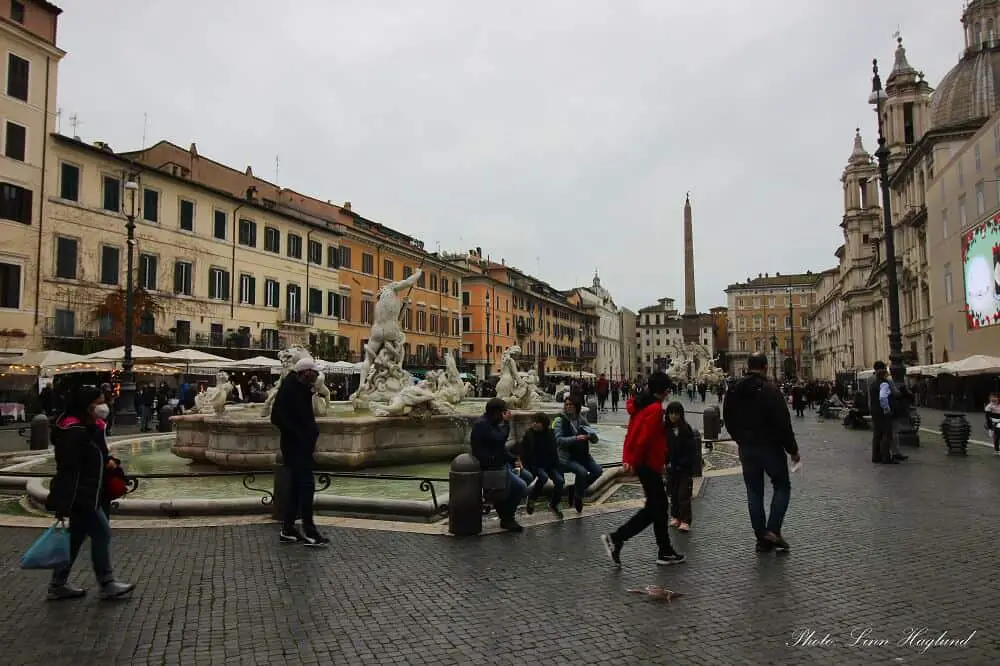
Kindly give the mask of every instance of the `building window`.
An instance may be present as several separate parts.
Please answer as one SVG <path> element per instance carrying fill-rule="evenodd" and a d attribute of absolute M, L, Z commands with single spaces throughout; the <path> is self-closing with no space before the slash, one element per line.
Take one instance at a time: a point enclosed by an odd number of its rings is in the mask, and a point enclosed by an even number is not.
<path fill-rule="evenodd" d="M 365 299 L 362 300 L 361 323 L 364 324 L 372 324 L 373 305 L 372 301 Z"/>
<path fill-rule="evenodd" d="M 117 285 L 119 282 L 120 268 L 120 252 L 119 248 L 110 246 L 102 246 L 101 251 L 100 278 L 101 283 L 107 285 Z"/>
<path fill-rule="evenodd" d="M 953 282 L 950 262 L 944 264 L 944 282 L 945 298 L 947 303 L 953 303 Z"/>
<path fill-rule="evenodd" d="M 792 317 L 786 315 L 784 318 L 784 328 L 787 330 L 792 328 Z"/>
<path fill-rule="evenodd" d="M 56 266 L 55 277 L 65 279 L 76 279 L 77 275 L 77 267 L 78 245 L 77 240 L 63 237 L 57 237 L 56 242 Z"/>
<path fill-rule="evenodd" d="M 74 201 L 79 201 L 80 170 L 78 166 L 63 162 L 60 169 L 60 198 L 65 200 Z"/>
<path fill-rule="evenodd" d="M 341 295 L 340 316 L 341 320 L 348 322 L 350 322 L 352 314 L 351 309 L 351 297 L 347 295 Z"/>
<path fill-rule="evenodd" d="M 264 349 L 274 350 L 279 348 L 279 331 L 276 329 L 261 329 L 261 343 Z"/>
<path fill-rule="evenodd" d="M 403 267 L 403 279 L 406 279 L 413 275 L 413 269 L 411 266 L 405 265 Z"/>
<path fill-rule="evenodd" d="M 13 54 L 8 54 L 7 81 L 7 95 L 25 102 L 28 102 L 30 67 L 30 62 Z"/>
<path fill-rule="evenodd" d="M 339 247 L 340 261 L 339 259 L 340 267 L 348 269 L 352 269 L 352 264 L 351 247 L 342 245 Z"/>
<path fill-rule="evenodd" d="M 288 234 L 287 239 L 287 256 L 291 258 L 298 259 L 302 259 L 302 240 L 300 236 L 293 234 Z"/>
<path fill-rule="evenodd" d="M 942 220 L 943 238 L 947 239 L 949 232 L 949 218 L 948 209 L 944 209 L 942 212 Z"/>
<path fill-rule="evenodd" d="M 426 280 L 426 272 L 421 272 L 418 278 L 416 287 L 421 288 L 425 288 Z"/>
<path fill-rule="evenodd" d="M 265 226 L 265 234 L 264 249 L 269 252 L 276 253 L 280 253 L 280 231 L 276 228 L 268 226 Z"/>
<path fill-rule="evenodd" d="M 462 291 L 462 306 L 469 306 L 471 303 L 471 294 L 467 291 Z"/>
<path fill-rule="evenodd" d="M 431 313 L 430 318 L 430 333 L 439 333 L 439 326 L 438 315 L 434 313 Z M 509 329 L 508 334 L 509 336 Z"/>
<path fill-rule="evenodd" d="M 977 183 L 975 187 L 975 191 L 977 206 L 977 215 L 982 216 L 985 212 L 985 203 L 984 194 L 983 183 Z"/>
<path fill-rule="evenodd" d="M 339 247 L 330 245 L 332 246 L 327 246 L 327 267 L 333 269 L 339 268 Z"/>
<path fill-rule="evenodd" d="M 309 289 L 308 308 L 309 314 L 323 314 L 323 293 L 321 289 L 311 288 Z"/>
<path fill-rule="evenodd" d="M 157 289 L 157 257 L 153 255 L 141 253 L 139 256 L 139 287 L 148 291 L 153 291 Z"/>
<path fill-rule="evenodd" d="M 139 333 L 142 335 L 155 335 L 155 316 L 152 314 L 147 312 L 140 315 L 139 328 Z"/>
<path fill-rule="evenodd" d="M 186 345 L 190 344 L 191 322 L 188 320 L 175 320 L 175 333 L 174 338 L 176 343 L 182 345 Z"/>
<path fill-rule="evenodd" d="M 774 329 L 776 326 L 776 316 L 774 315 L 769 315 L 768 318 L 768 325 L 770 329 Z"/>
<path fill-rule="evenodd" d="M 289 284 L 286 288 L 286 320 L 292 322 L 301 322 L 302 317 L 301 310 L 301 290 L 299 286 L 294 284 Z"/>
<path fill-rule="evenodd" d="M 239 296 L 241 304 L 250 305 L 255 305 L 256 289 L 255 277 L 245 274 L 241 274 L 240 279 Z"/>
<path fill-rule="evenodd" d="M 976 173 L 979 173 L 981 169 L 981 151 L 978 142 L 974 147 L 974 153 L 975 169 Z"/>
<path fill-rule="evenodd" d="M 174 269 L 174 293 L 188 296 L 192 295 L 193 287 L 193 267 L 192 263 L 184 261 L 176 261 Z"/>
<path fill-rule="evenodd" d="M 16 264 L 0 262 L 0 308 L 11 309 L 19 309 L 21 296 L 21 266 Z"/>
<path fill-rule="evenodd" d="M 447 294 L 450 291 L 448 278 L 442 277 L 441 280 L 441 293 Z"/>
<path fill-rule="evenodd" d="M 25 19 L 25 5 L 19 0 L 11 0 L 10 4 L 11 8 L 10 14 L 13 21 L 23 24 Z"/>
<path fill-rule="evenodd" d="M 31 225 L 32 203 L 33 195 L 32 191 L 10 183 L 0 183 L 0 219 L 10 220 Z"/>
<path fill-rule="evenodd" d="M 374 256 L 368 253 L 362 253 L 362 265 L 361 269 L 363 273 L 371 275 L 374 274 Z"/>
<path fill-rule="evenodd" d="M 102 208 L 107 211 L 117 213 L 121 212 L 121 183 L 119 178 L 106 175 L 102 177 Z"/>
<path fill-rule="evenodd" d="M 55 312 L 55 335 L 62 337 L 71 337 L 75 336 L 75 312 L 72 310 L 58 309 Z"/>
<path fill-rule="evenodd" d="M 209 270 L 209 299 L 227 301 L 230 297 L 230 279 L 229 272 L 223 269 L 214 267 Z"/>
<path fill-rule="evenodd" d="M 238 240 L 239 244 L 250 247 L 256 247 L 256 236 L 257 226 L 255 222 L 251 220 L 241 218 L 239 221 L 238 230 Z"/>
<path fill-rule="evenodd" d="M 957 177 L 959 188 L 964 188 L 964 174 L 963 163 L 960 157 L 957 162 Z"/>
<path fill-rule="evenodd" d="M 213 220 L 213 237 L 220 240 L 224 240 L 227 238 L 228 216 L 225 211 L 215 210 Z"/>
<path fill-rule="evenodd" d="M 394 279 L 394 262 L 390 259 L 385 259 L 383 262 L 383 278 L 390 280 Z"/>
<path fill-rule="evenodd" d="M 143 219 L 150 222 L 157 223 L 158 219 L 159 192 L 148 188 L 143 188 Z"/>
<path fill-rule="evenodd" d="M 276 308 L 280 307 L 280 286 L 278 282 L 272 279 L 265 279 L 265 301 L 264 305 L 267 307 Z"/>
<path fill-rule="evenodd" d="M 179 202 L 179 228 L 182 230 L 192 232 L 194 231 L 195 205 L 192 201 L 181 199 Z"/>
<path fill-rule="evenodd" d="M 958 201 L 960 213 L 960 229 L 964 230 L 966 228 L 967 222 L 966 199 L 965 195 L 962 195 Z"/>
<path fill-rule="evenodd" d="M 308 262 L 317 265 L 322 265 L 323 247 L 320 242 L 309 240 L 308 243 Z"/>
<path fill-rule="evenodd" d="M 340 299 L 339 294 L 333 291 L 327 291 L 327 316 L 335 318 L 340 318 Z"/>
<path fill-rule="evenodd" d="M 430 291 L 438 291 L 438 275 L 433 273 L 430 276 Z"/>

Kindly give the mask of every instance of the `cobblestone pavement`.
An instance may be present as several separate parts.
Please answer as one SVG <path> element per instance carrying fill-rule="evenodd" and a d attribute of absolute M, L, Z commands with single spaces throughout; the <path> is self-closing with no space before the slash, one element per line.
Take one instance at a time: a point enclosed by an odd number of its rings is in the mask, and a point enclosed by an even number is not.
<path fill-rule="evenodd" d="M 784 531 L 794 550 L 785 556 L 754 554 L 740 476 L 710 478 L 696 506 L 692 534 L 675 539 L 690 561 L 678 567 L 656 569 L 651 535 L 642 535 L 624 549 L 622 571 L 611 571 L 596 536 L 618 525 L 626 515 L 613 514 L 534 528 L 522 534 L 463 539 L 342 528 L 331 533 L 335 544 L 326 552 L 278 545 L 273 527 L 261 525 L 157 530 L 121 530 L 115 534 L 114 547 L 119 574 L 140 584 L 132 600 L 110 604 L 91 597 L 77 602 L 44 603 L 45 574 L 18 570 L 17 561 L 38 530 L 0 529 L 0 585 L 6 619 L 0 626 L 0 663 L 16 665 L 163 664 L 591 664 L 987 664 L 1000 662 L 1000 582 L 993 576 L 1000 511 L 1000 460 L 984 447 L 974 447 L 967 458 L 948 458 L 939 440 L 929 435 L 904 465 L 870 465 L 867 434 L 809 418 L 795 421 L 803 451 L 803 470 L 793 477 L 793 500 Z M 963 646 L 901 645 L 909 628 L 927 631 L 919 637 L 972 638 Z M 626 590 L 653 583 L 685 594 L 668 604 Z M 85 555 L 78 564 L 75 581 L 93 586 Z M 811 646 L 794 645 L 802 632 L 811 632 Z M 851 632 L 870 642 L 852 646 Z"/>

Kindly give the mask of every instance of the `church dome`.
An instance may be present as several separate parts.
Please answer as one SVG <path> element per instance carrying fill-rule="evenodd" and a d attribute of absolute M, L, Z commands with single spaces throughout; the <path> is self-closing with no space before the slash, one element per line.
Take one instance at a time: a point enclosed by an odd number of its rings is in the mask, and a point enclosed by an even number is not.
<path fill-rule="evenodd" d="M 964 32 L 965 50 L 958 64 L 943 77 L 931 99 L 930 113 L 931 127 L 936 130 L 963 126 L 971 122 L 984 120 L 1000 108 L 1000 101 L 997 91 L 1000 86 L 1000 44 L 996 32 L 1000 22 L 1000 0 L 971 0 L 963 10 L 962 23 Z"/>
<path fill-rule="evenodd" d="M 1000 107 L 997 91 L 1000 86 L 1000 48 L 993 47 L 966 54 L 958 64 L 946 74 L 937 87 L 931 99 L 930 111 L 932 128 L 937 129 L 959 127 L 975 120 L 984 120 Z"/>

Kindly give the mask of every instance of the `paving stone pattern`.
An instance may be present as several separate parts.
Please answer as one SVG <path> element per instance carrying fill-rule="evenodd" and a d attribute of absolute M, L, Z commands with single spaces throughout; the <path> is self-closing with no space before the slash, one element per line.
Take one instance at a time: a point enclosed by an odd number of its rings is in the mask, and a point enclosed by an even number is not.
<path fill-rule="evenodd" d="M 939 439 L 929 437 L 903 466 L 876 466 L 869 463 L 868 433 L 847 432 L 837 423 L 821 424 L 810 418 L 795 421 L 803 451 L 804 469 L 793 477 L 793 501 L 784 532 L 794 548 L 787 556 L 756 556 L 747 524 L 744 493 L 739 475 L 711 478 L 696 503 L 692 534 L 675 539 L 689 563 L 665 569 L 655 567 L 652 535 L 644 534 L 625 547 L 621 572 L 609 569 L 597 537 L 627 518 L 621 513 L 538 527 L 521 534 L 462 539 L 344 528 L 331 533 L 334 546 L 325 552 L 278 544 L 271 526 L 118 531 L 113 541 L 120 575 L 140 583 L 133 599 L 123 602 L 44 602 L 45 574 L 18 570 L 17 559 L 39 532 L 26 529 L 0 529 L 1 579 L 5 621 L 0 626 L 0 663 L 21 665 L 158 664 L 686 664 L 1000 664 L 1000 583 L 995 575 L 1000 504 L 1000 459 L 981 446 L 964 458 L 948 458 Z M 959 638 L 977 632 L 965 648 L 897 646 L 910 626 Z M 686 594 L 669 603 L 625 592 L 628 588 L 656 584 Z M 866 630 L 887 645 L 850 647 L 850 633 Z M 811 630 L 816 641 L 830 634 L 827 646 L 791 647 L 798 633 Z M 75 581 L 93 586 L 85 553 L 77 567 Z"/>

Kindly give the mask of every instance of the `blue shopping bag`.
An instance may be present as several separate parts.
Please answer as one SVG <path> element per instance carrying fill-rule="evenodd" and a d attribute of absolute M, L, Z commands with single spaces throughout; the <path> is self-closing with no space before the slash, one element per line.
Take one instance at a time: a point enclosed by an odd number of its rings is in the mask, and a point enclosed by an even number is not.
<path fill-rule="evenodd" d="M 41 535 L 21 558 L 21 569 L 58 569 L 68 564 L 70 560 L 70 539 L 69 532 L 63 520 L 58 520 Z"/>

